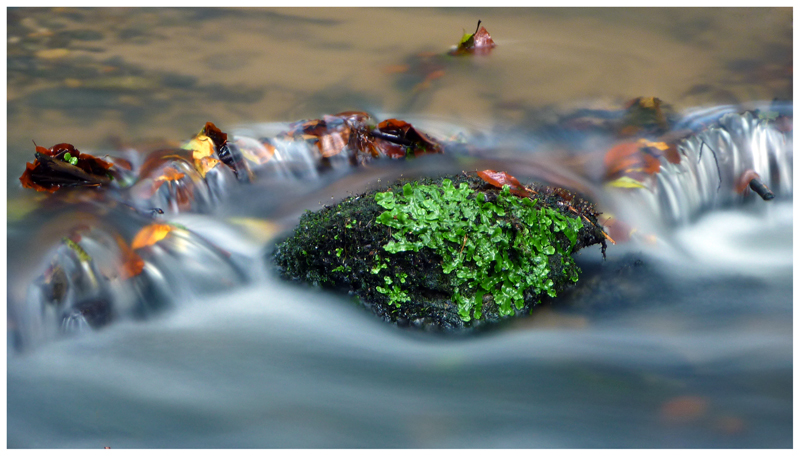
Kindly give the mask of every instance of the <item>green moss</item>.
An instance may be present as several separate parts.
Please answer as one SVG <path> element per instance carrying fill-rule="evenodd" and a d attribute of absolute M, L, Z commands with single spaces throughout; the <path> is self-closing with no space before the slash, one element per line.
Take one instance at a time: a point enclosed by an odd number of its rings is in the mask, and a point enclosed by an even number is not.
<path fill-rule="evenodd" d="M 447 178 L 439 185 L 405 184 L 402 193 L 384 192 L 375 194 L 376 203 L 386 210 L 375 220 L 393 229 L 392 239 L 382 247 L 391 254 L 408 251 L 418 252 L 422 249 L 430 249 L 442 258 L 442 271 L 447 275 L 454 290 L 451 300 L 458 304 L 458 314 L 464 322 L 481 318 L 484 295 L 489 294 L 497 304 L 501 317 L 513 314 L 512 304 L 518 311 L 524 307 L 524 291 L 531 287 L 536 295 L 543 292 L 552 297 L 556 296 L 553 280 L 549 278 L 550 271 L 548 257 L 558 251 L 562 257 L 562 267 L 570 271 L 570 279 L 577 281 L 579 271 L 570 255 L 583 224 L 580 218 L 569 218 L 548 207 L 537 208 L 537 201 L 512 195 L 506 185 L 493 202 L 486 201 L 483 193 L 474 191 L 465 182 L 456 187 Z M 400 300 L 401 290 L 378 289 L 381 293 L 390 294 L 393 302 Z M 555 236 L 561 231 L 569 241 L 568 245 L 562 245 Z"/>
<path fill-rule="evenodd" d="M 286 278 L 355 294 L 364 306 L 385 320 L 402 325 L 448 329 L 468 328 L 530 312 L 538 303 L 555 295 L 573 284 L 580 272 L 570 255 L 586 246 L 605 243 L 591 204 L 566 191 L 535 184 L 528 185 L 537 192 L 536 199 L 521 198 L 491 186 L 474 176 L 460 175 L 444 179 L 423 179 L 398 183 L 380 191 L 353 196 L 334 206 L 304 214 L 292 234 L 276 245 L 273 257 L 281 275 Z"/>

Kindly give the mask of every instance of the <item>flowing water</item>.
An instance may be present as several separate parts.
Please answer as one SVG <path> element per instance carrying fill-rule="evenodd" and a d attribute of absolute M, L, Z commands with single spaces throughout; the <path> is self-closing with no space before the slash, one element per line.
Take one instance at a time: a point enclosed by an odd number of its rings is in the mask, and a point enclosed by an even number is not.
<path fill-rule="evenodd" d="M 9 447 L 670 447 L 792 447 L 792 134 L 746 109 L 792 117 L 792 9 L 434 9 L 277 9 L 9 9 L 8 14 L 8 298 L 7 425 Z M 485 169 L 505 169 L 524 180 L 536 179 L 580 190 L 636 231 L 608 249 L 605 261 L 597 247 L 576 256 L 583 272 L 577 287 L 528 317 L 474 335 L 453 337 L 386 325 L 344 296 L 281 281 L 267 260 L 274 241 L 292 229 L 300 214 L 395 178 Z M 353 109 L 370 111 L 380 119 L 397 116 L 442 139 L 458 134 L 474 147 L 466 153 L 422 157 L 411 162 L 377 161 L 365 168 L 338 167 L 321 173 L 306 151 L 285 146 L 248 186 L 223 173 L 196 195 L 196 210 L 176 213 L 166 200 L 147 201 L 166 210 L 161 218 L 184 226 L 144 253 L 144 273 L 126 281 L 108 275 L 121 253 L 115 246 L 115 233 L 130 239 L 149 218 L 111 200 L 136 196 L 136 188 L 105 201 L 54 202 L 18 184 L 26 161 L 32 161 L 33 146 L 71 142 L 83 152 L 133 157 L 159 143 L 188 139 L 209 120 L 249 147 L 287 127 L 287 122 Z M 618 140 L 595 130 L 569 130 L 558 121 L 575 112 L 609 113 L 636 96 L 658 96 L 679 113 L 673 129 L 691 131 L 679 146 L 682 162 L 663 164 L 648 190 L 603 186 L 602 155 Z M 71 276 L 64 300 L 114 304 L 112 311 L 88 322 L 81 312 L 61 314 L 48 304 L 42 276 L 56 262 Z M 444 51 L 480 18 L 499 46 L 490 55 L 430 63 L 418 54 Z M 769 201 L 735 192 L 736 179 L 747 169 L 755 169 L 777 197 Z M 93 265 L 75 261 L 61 241 L 70 227 L 85 224 L 94 228 L 80 240 Z"/>

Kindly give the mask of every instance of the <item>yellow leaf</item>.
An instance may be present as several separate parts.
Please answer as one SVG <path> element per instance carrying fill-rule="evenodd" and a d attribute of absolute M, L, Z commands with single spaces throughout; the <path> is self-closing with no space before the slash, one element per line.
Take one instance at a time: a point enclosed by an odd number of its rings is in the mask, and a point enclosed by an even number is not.
<path fill-rule="evenodd" d="M 608 182 L 607 185 L 609 186 L 623 188 L 648 188 L 643 183 L 632 178 L 628 176 L 623 176 L 615 180 Z"/>
<path fill-rule="evenodd" d="M 212 139 L 204 135 L 198 135 L 182 147 L 187 150 L 191 150 L 193 153 L 193 158 L 196 160 L 212 156 L 215 152 L 215 145 Z"/>
<path fill-rule="evenodd" d="M 200 159 L 195 158 L 195 167 L 202 177 L 205 179 L 206 173 L 218 165 L 220 161 L 214 158 L 208 157 L 204 157 Z"/>
<path fill-rule="evenodd" d="M 173 227 L 167 224 L 152 224 L 141 229 L 134 238 L 131 247 L 134 250 L 153 245 L 166 237 L 169 232 L 172 231 Z"/>
<path fill-rule="evenodd" d="M 639 139 L 639 143 L 644 147 L 649 147 L 656 148 L 656 149 L 664 151 L 669 149 L 670 147 L 669 145 L 663 142 L 652 142 L 645 139 Z"/>

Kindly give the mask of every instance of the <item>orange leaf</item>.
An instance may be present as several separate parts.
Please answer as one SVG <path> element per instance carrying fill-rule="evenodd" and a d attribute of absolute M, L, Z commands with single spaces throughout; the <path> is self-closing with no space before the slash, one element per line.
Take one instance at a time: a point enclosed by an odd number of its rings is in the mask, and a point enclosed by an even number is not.
<path fill-rule="evenodd" d="M 606 154 L 604 158 L 604 164 L 607 176 L 612 176 L 632 168 L 638 167 L 641 161 L 639 149 L 640 145 L 635 142 L 628 142 L 615 145 Z"/>
<path fill-rule="evenodd" d="M 514 177 L 504 172 L 498 172 L 491 170 L 477 171 L 477 175 L 486 182 L 498 188 L 501 188 L 505 185 L 509 185 L 511 193 L 517 196 L 526 197 L 530 195 L 530 192 Z"/>
<path fill-rule="evenodd" d="M 217 159 L 207 156 L 200 159 L 195 159 L 195 167 L 202 177 L 205 178 L 207 172 L 217 166 L 221 162 Z"/>
<path fill-rule="evenodd" d="M 172 231 L 173 227 L 167 224 L 155 224 L 146 226 L 139 231 L 134 238 L 131 246 L 133 250 L 136 250 L 144 247 L 151 246 L 155 244 L 166 237 L 169 232 Z"/>
<path fill-rule="evenodd" d="M 125 241 L 119 234 L 115 234 L 116 241 L 121 251 L 121 263 L 119 271 L 121 278 L 125 279 L 139 275 L 143 271 L 144 263 L 143 259 L 130 248 Z"/>
<path fill-rule="evenodd" d="M 643 171 L 648 174 L 652 175 L 658 173 L 660 170 L 660 161 L 655 157 L 651 155 L 647 154 L 642 155 L 644 163 Z"/>

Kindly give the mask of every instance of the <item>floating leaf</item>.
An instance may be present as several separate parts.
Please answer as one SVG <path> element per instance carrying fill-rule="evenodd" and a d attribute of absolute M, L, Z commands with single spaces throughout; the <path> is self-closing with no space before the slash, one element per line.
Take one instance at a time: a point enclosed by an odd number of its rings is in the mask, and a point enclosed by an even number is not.
<path fill-rule="evenodd" d="M 168 224 L 155 223 L 144 227 L 137 233 L 132 242 L 131 247 L 134 250 L 153 245 L 166 237 L 168 233 L 173 230 L 173 226 Z"/>
<path fill-rule="evenodd" d="M 183 178 L 185 174 L 178 171 L 172 167 L 165 167 L 162 175 L 154 179 L 153 188 L 153 193 L 165 182 L 177 181 Z"/>
<path fill-rule="evenodd" d="M 656 157 L 661 155 L 659 149 L 643 145 L 641 142 L 626 142 L 614 146 L 607 152 L 604 158 L 604 164 L 606 171 L 606 177 L 611 178 L 623 174 L 641 172 L 652 175 L 660 172 L 660 160 Z M 664 143 L 650 143 L 659 145 Z"/>
<path fill-rule="evenodd" d="M 214 157 L 218 157 L 217 150 L 218 147 L 212 137 L 206 135 L 206 131 L 209 127 L 213 127 L 209 132 L 219 140 L 227 140 L 227 135 L 219 131 L 210 121 L 198 135 L 183 146 L 184 149 L 192 151 L 192 158 L 195 167 L 202 177 L 205 177 L 207 172 L 219 164 L 220 160 Z"/>
<path fill-rule="evenodd" d="M 119 272 L 121 278 L 125 279 L 139 275 L 143 271 L 144 265 L 143 259 L 131 248 L 119 234 L 115 234 L 115 239 L 121 251 L 121 262 Z"/>
<path fill-rule="evenodd" d="M 83 187 L 90 186 L 94 187 L 108 185 L 112 179 L 109 169 L 113 166 L 111 163 L 88 154 L 81 153 L 70 144 L 62 143 L 48 149 L 36 145 L 35 159 L 34 163 L 26 163 L 26 169 L 19 179 L 23 187 L 41 191 L 54 192 L 63 187 Z"/>
<path fill-rule="evenodd" d="M 524 197 L 530 196 L 530 192 L 514 177 L 504 172 L 497 172 L 489 169 L 477 172 L 477 175 L 486 182 L 498 188 L 503 188 L 504 185 L 508 185 L 511 193 L 517 196 Z"/>
<path fill-rule="evenodd" d="M 632 178 L 628 176 L 622 176 L 615 180 L 609 182 L 606 184 L 613 187 L 626 188 L 647 188 L 645 184 Z"/>
<path fill-rule="evenodd" d="M 665 157 L 669 163 L 676 164 L 680 163 L 680 156 L 675 145 L 675 144 L 663 142 L 652 142 L 642 138 L 642 139 L 637 140 L 644 150 L 653 155 Z"/>
<path fill-rule="evenodd" d="M 448 53 L 451 55 L 480 54 L 488 54 L 496 45 L 486 29 L 480 25 L 481 21 L 479 20 L 476 28 L 476 32 L 472 34 L 464 34 L 458 45 Z"/>

